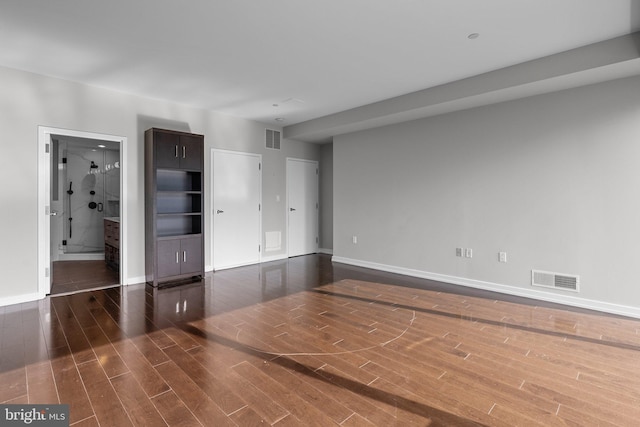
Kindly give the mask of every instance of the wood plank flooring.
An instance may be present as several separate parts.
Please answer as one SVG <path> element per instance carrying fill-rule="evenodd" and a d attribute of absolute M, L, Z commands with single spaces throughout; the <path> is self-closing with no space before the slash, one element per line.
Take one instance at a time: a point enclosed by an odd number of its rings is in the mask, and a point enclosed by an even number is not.
<path fill-rule="evenodd" d="M 116 285 L 120 283 L 119 277 L 119 273 L 107 267 L 104 260 L 89 260 L 87 261 L 57 261 L 52 263 L 52 281 L 51 294 L 54 295 L 98 288 L 102 288 L 111 285 Z"/>
<path fill-rule="evenodd" d="M 442 426 L 636 426 L 640 417 L 640 320 L 607 315 L 331 263 L 329 256 L 315 255 L 208 274 L 204 282 L 159 290 L 142 285 L 85 292 L 0 308 L 0 403 L 69 403 L 72 426 L 331 426 Z"/>

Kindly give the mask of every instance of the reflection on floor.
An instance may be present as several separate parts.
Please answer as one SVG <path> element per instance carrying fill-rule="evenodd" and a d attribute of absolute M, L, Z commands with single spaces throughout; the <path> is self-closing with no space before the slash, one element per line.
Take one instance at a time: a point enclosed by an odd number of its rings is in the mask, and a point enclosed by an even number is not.
<path fill-rule="evenodd" d="M 141 284 L 59 296 L 0 308 L 0 404 L 69 403 L 71 426 L 333 426 L 628 426 L 637 425 L 640 418 L 640 320 L 609 315 L 333 263 L 328 255 L 316 255 L 208 273 L 202 282 L 158 290 Z"/>
<path fill-rule="evenodd" d="M 53 262 L 53 277 L 51 291 L 52 295 L 104 287 L 110 285 L 114 285 L 119 283 L 119 273 L 108 268 L 103 260 L 92 260 L 90 261 L 59 261 Z"/>

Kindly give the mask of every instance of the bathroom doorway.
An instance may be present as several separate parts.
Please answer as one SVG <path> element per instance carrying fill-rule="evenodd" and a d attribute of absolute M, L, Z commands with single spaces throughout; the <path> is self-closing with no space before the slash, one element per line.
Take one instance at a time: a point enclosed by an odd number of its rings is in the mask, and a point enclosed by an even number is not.
<path fill-rule="evenodd" d="M 120 249 L 115 245 L 105 245 L 105 220 L 118 225 L 120 217 L 120 144 L 112 141 L 81 138 L 53 134 L 51 138 L 52 165 L 51 196 L 51 209 L 58 214 L 51 217 L 51 244 L 52 278 L 51 295 L 120 284 L 118 261 L 109 262 L 109 256 Z"/>
<path fill-rule="evenodd" d="M 124 193 L 126 175 L 122 165 L 124 157 L 123 145 L 127 138 L 52 128 L 39 127 L 39 204 L 42 208 L 39 213 L 39 264 L 41 268 L 38 291 L 41 297 L 50 294 L 62 294 L 125 284 L 124 227 L 126 223 L 124 216 Z"/>

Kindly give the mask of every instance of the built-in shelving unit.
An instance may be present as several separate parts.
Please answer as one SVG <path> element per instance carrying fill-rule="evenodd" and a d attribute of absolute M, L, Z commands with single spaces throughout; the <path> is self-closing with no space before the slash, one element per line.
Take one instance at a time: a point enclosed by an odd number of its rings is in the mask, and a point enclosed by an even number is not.
<path fill-rule="evenodd" d="M 203 177 L 204 139 L 202 135 L 153 128 L 145 131 L 145 247 L 146 281 L 155 287 L 191 278 L 202 278 L 204 274 L 204 241 L 203 237 L 204 221 Z"/>

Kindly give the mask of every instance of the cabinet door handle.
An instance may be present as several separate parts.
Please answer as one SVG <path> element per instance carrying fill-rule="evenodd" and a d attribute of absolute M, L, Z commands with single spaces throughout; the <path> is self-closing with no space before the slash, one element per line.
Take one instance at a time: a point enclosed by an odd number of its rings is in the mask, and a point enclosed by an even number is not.
<path fill-rule="evenodd" d="M 186 147 L 184 146 L 182 146 L 182 158 L 186 158 Z"/>
<path fill-rule="evenodd" d="M 175 157 L 178 158 L 178 145 L 175 145 Z"/>
<path fill-rule="evenodd" d="M 179 252 L 176 252 L 176 263 L 179 263 Z"/>
<path fill-rule="evenodd" d="M 187 256 L 186 251 L 183 251 L 183 262 L 186 263 L 187 261 Z"/>

